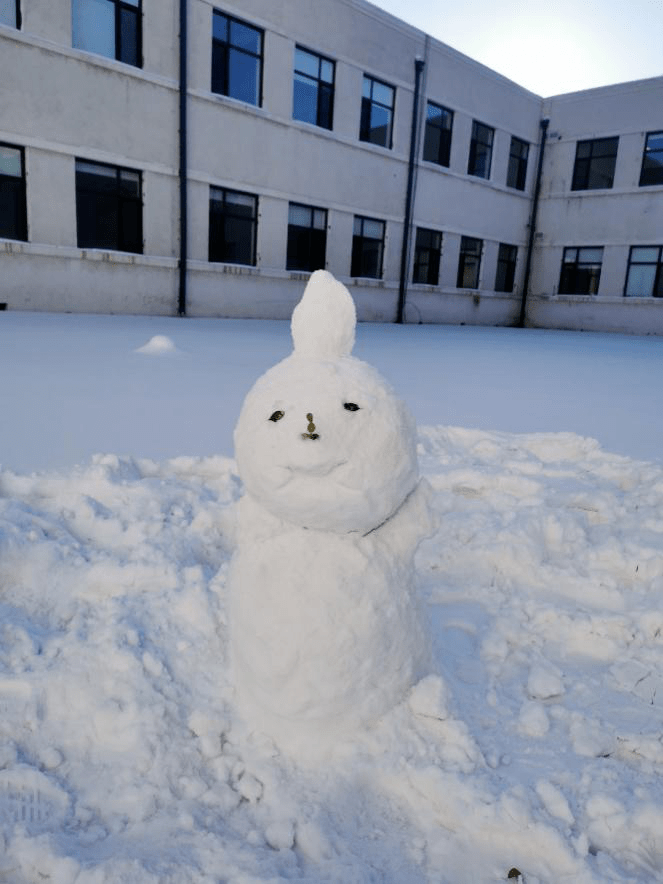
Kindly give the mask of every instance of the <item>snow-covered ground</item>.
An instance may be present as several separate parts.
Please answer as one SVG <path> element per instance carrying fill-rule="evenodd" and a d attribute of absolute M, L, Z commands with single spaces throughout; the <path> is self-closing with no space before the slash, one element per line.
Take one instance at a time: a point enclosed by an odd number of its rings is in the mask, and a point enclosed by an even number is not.
<path fill-rule="evenodd" d="M 300 765 L 249 733 L 237 715 L 227 662 L 226 577 L 235 544 L 233 506 L 241 491 L 232 456 L 232 430 L 245 394 L 258 375 L 291 350 L 288 323 L 7 314 L 0 315 L 0 878 L 13 884 L 204 884 L 294 881 L 343 884 L 485 884 L 521 874 L 524 882 L 663 882 L 663 498 L 661 374 L 663 342 L 653 338 L 472 328 L 360 326 L 355 354 L 377 366 L 408 402 L 418 421 L 421 472 L 431 482 L 439 527 L 417 552 L 417 578 L 434 639 L 435 669 L 377 725 L 340 744 L 324 764 Z"/>

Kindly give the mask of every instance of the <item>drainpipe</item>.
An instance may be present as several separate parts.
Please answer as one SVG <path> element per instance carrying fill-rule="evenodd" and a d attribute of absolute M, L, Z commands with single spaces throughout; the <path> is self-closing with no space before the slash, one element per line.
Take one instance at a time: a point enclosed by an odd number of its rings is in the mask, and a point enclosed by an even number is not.
<path fill-rule="evenodd" d="M 404 320 L 404 313 L 407 290 L 407 274 L 413 209 L 415 192 L 415 173 L 419 125 L 419 112 L 421 80 L 425 65 L 424 58 L 418 57 L 415 60 L 415 78 L 408 172 L 402 245 L 398 304 L 396 322 L 402 324 Z"/>
<path fill-rule="evenodd" d="M 520 314 L 517 328 L 525 328 L 527 299 L 528 293 L 533 249 L 536 230 L 536 222 L 541 184 L 543 160 L 548 128 L 550 120 L 546 117 L 540 120 L 540 138 L 536 178 L 531 211 L 528 242 L 524 275 Z"/>
<path fill-rule="evenodd" d="M 179 186 L 180 220 L 179 230 L 180 242 L 179 269 L 178 315 L 185 316 L 187 304 L 187 251 L 188 229 L 187 180 L 187 0 L 180 0 L 179 67 Z"/>

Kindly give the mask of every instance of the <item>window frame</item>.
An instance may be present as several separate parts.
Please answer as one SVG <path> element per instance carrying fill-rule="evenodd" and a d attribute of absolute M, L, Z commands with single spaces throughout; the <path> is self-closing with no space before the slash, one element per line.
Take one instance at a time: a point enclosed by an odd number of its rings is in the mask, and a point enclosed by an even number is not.
<path fill-rule="evenodd" d="M 212 16 L 211 80 L 210 91 L 216 95 L 221 95 L 254 107 L 262 107 L 263 97 L 264 49 L 264 30 L 243 19 L 214 8 Z M 257 100 L 254 102 L 230 92 L 231 51 L 256 60 L 257 70 L 256 82 L 257 88 Z M 259 37 L 260 49 L 258 53 L 231 42 L 231 24 L 237 25 L 255 32 Z M 215 75 L 218 59 L 215 53 L 219 51 L 219 47 L 223 48 L 222 64 L 223 68 L 222 78 L 225 84 L 224 88 L 220 90 L 215 87 Z M 226 20 L 227 36 L 225 40 L 215 36 L 214 22 L 218 17 Z"/>
<path fill-rule="evenodd" d="M 293 119 L 331 131 L 333 130 L 336 64 L 334 60 L 320 54 L 300 45 L 296 45 L 295 50 L 293 68 Z M 316 84 L 316 119 L 314 123 L 310 120 L 295 115 L 296 107 L 296 92 L 297 76 L 304 78 Z M 317 60 L 318 72 L 317 77 L 297 68 L 297 52 L 303 53 Z M 324 80 L 322 73 L 323 63 L 331 65 L 332 72 L 331 81 Z M 322 98 L 323 94 L 328 94 L 328 119 L 323 121 L 324 111 L 324 102 Z"/>
<path fill-rule="evenodd" d="M 6 24 L 5 26 L 19 30 L 21 29 L 22 22 L 21 7 L 21 0 L 15 0 L 15 24 Z M 0 26 L 4 23 L 0 21 Z"/>
<path fill-rule="evenodd" d="M 9 235 L 0 229 L 0 239 L 22 242 L 28 242 L 27 195 L 27 181 L 25 161 L 25 147 L 9 143 L 4 141 L 0 143 L 0 148 L 6 148 L 19 154 L 21 174 L 19 176 L 11 175 L 0 172 L 0 186 L 5 185 L 10 192 L 14 192 L 14 226 L 13 231 L 15 235 Z M 5 187 L 0 187 L 0 191 Z"/>
<path fill-rule="evenodd" d="M 477 120 L 473 120 L 472 131 L 468 160 L 467 174 L 476 177 L 486 180 L 490 180 L 495 133 L 495 128 L 488 125 Z M 480 146 L 486 149 L 483 154 L 487 159 L 485 174 L 481 174 L 479 159 L 481 154 L 478 149 Z M 479 128 L 490 134 L 490 141 L 483 141 L 479 136 Z"/>
<path fill-rule="evenodd" d="M 450 167 L 450 157 L 454 117 L 454 112 L 444 106 L 427 99 L 422 155 L 423 160 L 446 168 Z M 448 121 L 448 125 L 433 123 L 429 117 L 429 111 L 431 107 L 442 112 L 440 118 Z M 438 139 L 436 151 L 431 143 L 434 136 Z"/>
<path fill-rule="evenodd" d="M 607 190 L 613 188 L 616 162 L 619 146 L 619 136 L 605 137 L 579 140 L 576 144 L 576 149 L 571 186 L 571 191 L 598 190 Z M 595 169 L 599 162 L 612 158 L 612 162 L 609 177 L 610 184 L 600 183 L 592 183 L 593 177 L 599 174 Z M 614 152 L 597 153 L 597 146 L 604 143 L 614 143 Z M 590 150 L 587 156 L 580 156 L 580 151 L 586 147 Z"/>
<path fill-rule="evenodd" d="M 648 145 L 650 137 L 659 137 L 663 146 L 663 131 L 659 130 L 646 133 L 644 146 L 639 183 L 639 187 L 650 186 L 659 186 L 663 185 L 663 147 L 649 150 Z M 648 155 L 656 153 L 661 155 L 661 160 L 660 167 L 656 170 L 659 174 L 652 176 L 659 180 L 650 181 L 644 180 Z"/>
<path fill-rule="evenodd" d="M 255 267 L 257 263 L 257 241 L 259 210 L 259 198 L 257 194 L 220 186 L 210 185 L 209 196 L 208 263 L 225 263 L 240 266 Z M 226 234 L 225 225 L 227 219 L 233 219 L 248 223 L 250 227 L 250 261 L 242 261 L 229 257 L 226 250 L 229 240 Z M 247 219 L 246 215 L 236 212 L 226 210 L 228 194 L 251 199 L 253 204 L 251 217 Z M 214 212 L 213 203 L 222 202 L 223 209 L 219 214 L 223 223 L 223 231 L 220 237 L 215 236 L 218 217 L 214 219 Z M 222 200 L 215 198 L 214 193 L 221 193 L 223 196 Z"/>
<path fill-rule="evenodd" d="M 636 245 L 630 247 L 624 289 L 624 297 L 631 298 L 663 298 L 663 245 Z M 632 267 L 639 266 L 653 266 L 655 269 L 650 294 L 636 294 L 632 295 L 628 293 L 630 272 Z M 648 261 L 633 261 L 633 252 L 638 249 L 658 249 L 658 256 L 656 262 Z M 656 293 L 660 290 L 660 294 Z"/>
<path fill-rule="evenodd" d="M 323 208 L 294 202 L 290 202 L 289 206 L 287 247 L 286 254 L 286 269 L 295 272 L 312 272 L 326 267 L 326 257 L 328 210 Z M 309 224 L 305 226 L 293 223 L 291 219 L 291 213 L 293 209 L 304 210 L 310 213 Z M 308 245 L 305 250 L 308 260 L 304 261 L 295 259 L 294 253 L 299 251 L 296 247 L 296 240 L 306 239 Z M 316 213 L 323 213 L 323 222 L 321 227 L 316 225 Z M 314 248 L 314 239 L 322 239 L 322 247 Z M 316 259 L 321 252 L 322 258 L 321 264 Z M 322 236 L 316 236 L 317 231 L 321 232 Z"/>
<path fill-rule="evenodd" d="M 519 191 L 525 191 L 526 187 L 527 172 L 530 144 L 524 140 L 512 135 L 511 139 L 506 182 L 507 186 Z M 519 148 L 520 153 L 514 151 L 514 147 Z"/>
<path fill-rule="evenodd" d="M 380 147 L 391 150 L 393 146 L 393 130 L 395 107 L 396 87 L 376 77 L 364 73 L 362 83 L 362 91 L 359 140 Z M 389 111 L 389 121 L 387 129 L 385 142 L 374 140 L 370 134 L 378 128 L 371 125 L 373 111 L 375 107 Z M 391 90 L 391 107 L 373 97 L 375 86 L 379 86 Z M 364 91 L 367 84 L 369 84 L 369 96 L 364 95 Z"/>
<path fill-rule="evenodd" d="M 380 219 L 365 216 L 355 215 L 353 225 L 353 234 L 350 276 L 354 278 L 382 279 L 384 268 L 384 256 L 386 229 L 386 222 Z M 367 247 L 372 243 L 378 243 L 377 273 L 373 274 L 367 274 L 359 271 L 366 269 L 365 262 Z M 366 222 L 379 224 L 383 230 L 380 238 L 365 236 L 364 231 Z M 358 221 L 362 233 L 357 233 Z"/>
<path fill-rule="evenodd" d="M 515 275 L 517 266 L 518 254 L 518 246 L 506 243 L 499 243 L 494 292 L 513 293 L 515 286 Z M 505 253 L 509 250 L 508 254 Z"/>
<path fill-rule="evenodd" d="M 478 290 L 481 279 L 481 266 L 483 254 L 484 243 L 483 239 L 462 235 L 459 253 L 456 287 L 460 289 Z M 476 275 L 475 284 L 469 285 L 464 284 L 465 276 L 465 271 L 469 266 L 471 258 L 476 258 Z M 478 243 L 478 254 L 473 254 L 471 250 L 474 246 L 469 243 L 473 244 Z"/>
<path fill-rule="evenodd" d="M 413 260 L 412 283 L 421 285 L 438 286 L 441 260 L 441 254 L 443 235 L 441 231 L 428 228 L 417 227 L 415 233 L 414 256 Z M 424 244 L 419 234 L 427 234 L 432 242 Z"/>
<path fill-rule="evenodd" d="M 125 2 L 125 0 L 105 0 L 113 5 L 114 13 L 114 27 L 113 36 L 115 47 L 115 55 L 111 56 L 93 49 L 78 45 L 74 41 L 76 30 L 75 18 L 77 6 L 77 2 L 85 3 L 85 0 L 72 0 L 72 44 L 74 48 L 107 58 L 141 69 L 143 68 L 143 30 L 142 26 L 143 12 L 143 0 L 139 0 L 135 3 Z M 135 56 L 135 62 L 123 56 L 122 13 L 131 13 L 135 18 L 136 37 Z"/>
<path fill-rule="evenodd" d="M 99 162 L 81 157 L 75 157 L 76 195 L 77 247 L 81 249 L 97 249 L 103 251 L 114 251 L 133 254 L 144 254 L 143 227 L 143 173 L 138 169 Z M 114 244 L 87 241 L 82 226 L 84 207 L 83 202 L 85 195 L 90 195 L 110 197 L 115 201 L 116 238 Z M 114 171 L 115 187 L 112 192 L 97 188 L 82 187 L 80 176 L 84 173 L 78 164 Z M 126 209 L 131 206 L 138 209 L 136 224 L 136 238 L 133 243 L 125 231 Z M 138 176 L 138 196 L 133 196 L 123 191 L 122 179 L 123 173 L 132 176 Z M 96 207 L 93 213 L 98 220 L 99 211 Z M 103 178 L 111 178 L 109 174 Z"/>
<path fill-rule="evenodd" d="M 603 246 L 570 246 L 564 248 L 562 259 L 558 289 L 558 295 L 565 295 L 589 297 L 596 297 L 599 291 L 604 248 Z M 601 262 L 585 260 L 581 262 L 579 254 L 584 251 L 601 251 Z M 587 273 L 587 291 L 577 291 L 580 287 L 577 283 L 580 273 Z M 572 252 L 576 252 L 575 261 L 568 261 L 566 255 Z M 598 268 L 598 272 L 592 273 L 591 269 L 587 270 L 582 268 Z"/>

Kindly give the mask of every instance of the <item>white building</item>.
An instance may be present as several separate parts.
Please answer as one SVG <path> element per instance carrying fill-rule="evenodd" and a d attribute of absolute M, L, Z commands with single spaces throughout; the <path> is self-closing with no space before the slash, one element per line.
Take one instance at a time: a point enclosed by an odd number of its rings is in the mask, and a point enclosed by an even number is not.
<path fill-rule="evenodd" d="M 222 0 L 0 0 L 0 304 L 10 309 L 261 317 L 288 317 L 309 272 L 323 265 L 352 288 L 361 319 L 514 325 L 522 316 L 533 326 L 663 332 L 663 78 L 544 100 L 362 0 Z M 541 176 L 537 175 L 541 141 L 544 146 Z"/>

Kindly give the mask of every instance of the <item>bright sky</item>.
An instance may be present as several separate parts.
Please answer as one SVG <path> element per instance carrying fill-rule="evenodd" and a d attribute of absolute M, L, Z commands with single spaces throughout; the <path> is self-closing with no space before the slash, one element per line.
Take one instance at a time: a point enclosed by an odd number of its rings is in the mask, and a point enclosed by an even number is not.
<path fill-rule="evenodd" d="M 663 0 L 557 0 L 551 2 L 512 0 L 474 0 L 470 5 L 450 0 L 370 0 L 376 5 L 544 97 L 599 86 L 663 75 Z"/>

